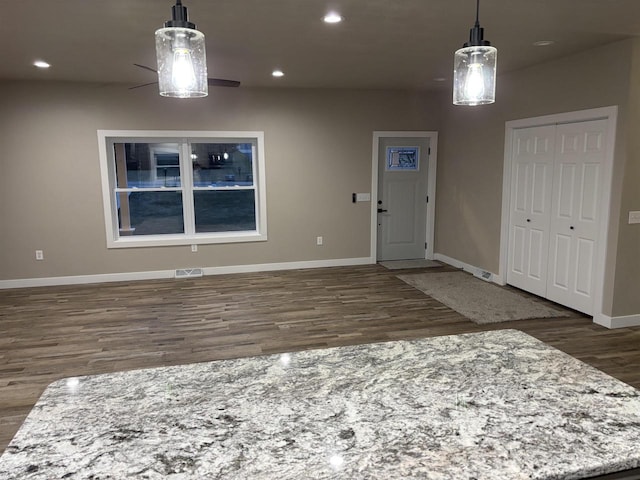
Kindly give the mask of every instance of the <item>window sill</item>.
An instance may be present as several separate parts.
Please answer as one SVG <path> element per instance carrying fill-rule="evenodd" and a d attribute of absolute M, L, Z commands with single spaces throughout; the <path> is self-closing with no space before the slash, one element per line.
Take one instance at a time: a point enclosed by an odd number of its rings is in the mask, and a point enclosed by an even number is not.
<path fill-rule="evenodd" d="M 149 247 L 181 246 L 188 245 L 220 244 L 267 241 L 267 235 L 252 231 L 249 232 L 225 232 L 213 235 L 207 234 L 183 235 L 146 235 L 138 237 L 132 236 L 124 236 L 114 240 L 108 241 L 107 248 L 126 248 Z"/>

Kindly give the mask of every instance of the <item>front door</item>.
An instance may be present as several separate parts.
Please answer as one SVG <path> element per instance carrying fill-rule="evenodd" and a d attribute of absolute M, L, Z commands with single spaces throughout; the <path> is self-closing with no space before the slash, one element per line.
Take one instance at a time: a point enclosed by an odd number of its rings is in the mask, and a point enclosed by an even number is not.
<path fill-rule="evenodd" d="M 426 255 L 428 171 L 430 139 L 423 137 L 383 137 L 379 139 L 378 164 L 378 240 L 377 261 L 411 259 L 424 259 Z"/>

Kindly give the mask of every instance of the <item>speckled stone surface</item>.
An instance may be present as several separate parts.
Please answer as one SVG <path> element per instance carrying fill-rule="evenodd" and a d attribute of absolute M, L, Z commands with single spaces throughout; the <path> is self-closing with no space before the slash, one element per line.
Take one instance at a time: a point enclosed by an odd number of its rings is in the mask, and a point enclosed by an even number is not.
<path fill-rule="evenodd" d="M 490 332 L 338 348 L 67 379 L 53 383 L 46 390 L 0 459 L 0 479 L 87 479 L 128 478 L 151 479 L 496 479 L 576 479 L 640 467 L 640 392 L 514 329 Z"/>

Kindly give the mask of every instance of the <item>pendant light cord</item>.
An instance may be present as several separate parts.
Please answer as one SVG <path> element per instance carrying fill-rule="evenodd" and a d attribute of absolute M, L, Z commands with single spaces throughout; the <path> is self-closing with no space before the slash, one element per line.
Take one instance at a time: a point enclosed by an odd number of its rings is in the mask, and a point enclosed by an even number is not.
<path fill-rule="evenodd" d="M 483 30 L 480 26 L 479 19 L 479 6 L 480 0 L 476 0 L 476 17 L 475 24 L 470 31 L 470 37 L 469 41 L 463 46 L 472 46 L 489 45 L 489 42 L 484 41 L 483 36 Z"/>

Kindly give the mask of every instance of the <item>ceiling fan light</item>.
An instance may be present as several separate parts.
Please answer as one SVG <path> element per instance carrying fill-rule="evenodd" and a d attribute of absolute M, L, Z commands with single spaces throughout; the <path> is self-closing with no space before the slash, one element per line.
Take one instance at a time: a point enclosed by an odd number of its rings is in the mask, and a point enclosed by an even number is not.
<path fill-rule="evenodd" d="M 186 7 L 182 6 L 181 1 L 177 0 L 176 4 L 173 8 L 173 19 L 164 23 L 166 25 L 155 32 L 155 37 L 159 90 L 160 96 L 182 98 L 191 98 L 204 97 L 208 95 L 208 86 L 205 41 L 205 35 L 195 29 L 195 25 L 187 20 Z"/>

